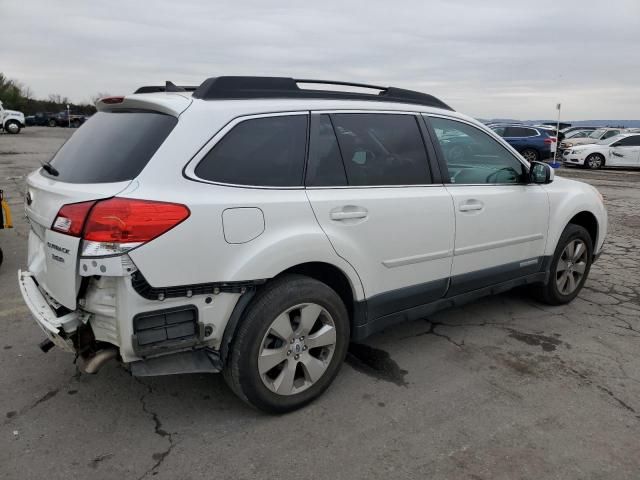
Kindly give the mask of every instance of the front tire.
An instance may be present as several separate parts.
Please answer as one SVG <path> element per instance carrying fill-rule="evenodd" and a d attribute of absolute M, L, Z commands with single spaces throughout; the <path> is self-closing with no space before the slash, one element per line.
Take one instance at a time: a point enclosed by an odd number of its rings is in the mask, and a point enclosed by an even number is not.
<path fill-rule="evenodd" d="M 7 133 L 12 134 L 18 134 L 21 130 L 21 126 L 19 122 L 15 121 L 9 121 L 5 124 L 4 128 Z"/>
<path fill-rule="evenodd" d="M 604 157 L 599 154 L 595 153 L 590 155 L 585 159 L 585 161 L 584 166 L 589 169 L 600 169 L 604 164 Z"/>
<path fill-rule="evenodd" d="M 570 223 L 563 232 L 558 243 L 551 263 L 549 280 L 546 285 L 540 285 L 535 292 L 537 298 L 544 303 L 551 305 L 560 305 L 569 303 L 579 294 L 588 276 L 593 258 L 593 247 L 591 237 L 584 227 Z"/>
<path fill-rule="evenodd" d="M 48 123 L 48 126 L 51 127 L 55 127 L 57 126 L 57 122 L 53 119 L 50 119 Z"/>
<path fill-rule="evenodd" d="M 254 299 L 245 312 L 235 335 L 224 371 L 226 381 L 235 393 L 253 407 L 271 413 L 285 413 L 301 408 L 322 394 L 335 378 L 346 355 L 350 336 L 348 314 L 345 306 L 338 294 L 324 283 L 302 275 L 286 275 L 269 283 Z"/>

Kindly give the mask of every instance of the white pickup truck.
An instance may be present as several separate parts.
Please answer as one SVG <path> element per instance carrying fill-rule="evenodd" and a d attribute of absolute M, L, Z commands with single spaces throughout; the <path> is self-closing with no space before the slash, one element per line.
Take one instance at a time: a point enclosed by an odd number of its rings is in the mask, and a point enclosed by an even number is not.
<path fill-rule="evenodd" d="M 3 108 L 2 102 L 0 102 L 0 130 L 4 130 L 6 132 L 11 134 L 15 134 L 20 133 L 21 129 L 25 127 L 25 118 L 23 113 L 18 111 L 12 110 L 7 110 Z"/>

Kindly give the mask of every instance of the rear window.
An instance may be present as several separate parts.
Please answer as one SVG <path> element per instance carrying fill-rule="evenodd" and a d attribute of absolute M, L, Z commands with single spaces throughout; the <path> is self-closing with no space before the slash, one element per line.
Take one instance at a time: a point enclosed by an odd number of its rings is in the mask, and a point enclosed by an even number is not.
<path fill-rule="evenodd" d="M 177 118 L 160 113 L 136 111 L 125 112 L 99 112 L 94 115 L 78 129 L 66 143 L 56 153 L 50 163 L 59 172 L 59 176 L 53 176 L 42 170 L 43 175 L 63 182 L 74 183 L 106 183 L 132 180 L 140 173 L 177 123 Z"/>

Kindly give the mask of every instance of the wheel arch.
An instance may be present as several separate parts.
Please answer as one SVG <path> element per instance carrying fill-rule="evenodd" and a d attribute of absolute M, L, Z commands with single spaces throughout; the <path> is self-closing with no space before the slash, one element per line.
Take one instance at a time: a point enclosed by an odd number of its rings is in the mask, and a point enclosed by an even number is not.
<path fill-rule="evenodd" d="M 290 267 L 279 274 L 278 277 L 289 273 L 294 273 L 304 275 L 317 280 L 327 285 L 331 288 L 339 295 L 346 307 L 351 319 L 353 316 L 354 307 L 356 296 L 353 286 L 349 278 L 344 271 L 334 265 L 324 262 L 307 262 Z"/>
<path fill-rule="evenodd" d="M 358 286 L 353 284 L 346 272 L 331 263 L 319 261 L 312 261 L 297 264 L 283 270 L 270 280 L 289 274 L 299 274 L 313 278 L 327 285 L 337 293 L 344 303 L 348 313 L 350 325 L 353 328 L 358 302 Z M 231 346 L 245 311 L 251 304 L 255 296 L 263 286 L 259 286 L 251 290 L 247 291 L 239 298 L 225 327 L 220 347 L 222 361 L 226 362 Z"/>
<path fill-rule="evenodd" d="M 584 210 L 574 215 L 569 221 L 568 224 L 572 224 L 581 226 L 587 230 L 591 239 L 594 250 L 597 248 L 598 238 L 598 222 L 596 217 L 591 211 Z"/>

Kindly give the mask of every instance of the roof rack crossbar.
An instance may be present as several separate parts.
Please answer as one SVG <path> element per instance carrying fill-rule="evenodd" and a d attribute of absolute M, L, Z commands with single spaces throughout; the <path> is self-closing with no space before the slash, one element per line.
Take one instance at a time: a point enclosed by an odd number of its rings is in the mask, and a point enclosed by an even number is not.
<path fill-rule="evenodd" d="M 207 79 L 194 91 L 193 97 L 205 100 L 244 99 L 290 98 L 357 100 L 382 101 L 400 103 L 416 104 L 449 110 L 453 110 L 452 108 L 434 96 L 420 92 L 392 87 L 383 87 L 358 83 L 307 79 L 297 79 L 286 77 L 221 76 Z M 328 90 L 306 89 L 299 88 L 298 84 L 319 84 L 347 86 L 380 90 L 377 94 Z"/>

